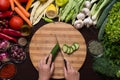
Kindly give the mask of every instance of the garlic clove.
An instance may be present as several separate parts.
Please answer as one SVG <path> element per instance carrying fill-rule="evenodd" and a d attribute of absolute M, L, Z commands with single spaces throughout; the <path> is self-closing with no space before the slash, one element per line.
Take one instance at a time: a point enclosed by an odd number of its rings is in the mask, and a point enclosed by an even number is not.
<path fill-rule="evenodd" d="M 80 18 L 81 20 L 85 19 L 85 14 L 81 12 L 77 15 L 77 19 L 79 20 Z"/>

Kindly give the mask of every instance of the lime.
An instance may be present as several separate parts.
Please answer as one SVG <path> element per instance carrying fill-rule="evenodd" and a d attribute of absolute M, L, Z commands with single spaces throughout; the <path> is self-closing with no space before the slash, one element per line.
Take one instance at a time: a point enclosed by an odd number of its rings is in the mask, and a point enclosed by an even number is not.
<path fill-rule="evenodd" d="M 69 0 L 55 0 L 56 5 L 61 7 L 65 5 L 68 1 Z"/>

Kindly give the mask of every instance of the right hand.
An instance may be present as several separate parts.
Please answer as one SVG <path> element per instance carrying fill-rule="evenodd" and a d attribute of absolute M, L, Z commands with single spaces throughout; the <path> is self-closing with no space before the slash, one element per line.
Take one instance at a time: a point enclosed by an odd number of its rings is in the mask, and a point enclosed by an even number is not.
<path fill-rule="evenodd" d="M 66 67 L 64 67 L 64 75 L 66 80 L 79 80 L 80 79 L 80 75 L 78 71 L 77 71 L 71 66 L 69 62 L 68 61 Z M 67 70 L 66 68 L 67 66 Z"/>

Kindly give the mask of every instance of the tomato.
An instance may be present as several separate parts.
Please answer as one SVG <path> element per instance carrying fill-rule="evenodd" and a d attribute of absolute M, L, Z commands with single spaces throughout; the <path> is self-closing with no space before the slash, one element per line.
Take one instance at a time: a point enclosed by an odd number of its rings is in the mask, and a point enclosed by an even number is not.
<path fill-rule="evenodd" d="M 18 16 L 14 16 L 10 19 L 9 23 L 11 28 L 15 29 L 16 30 L 20 30 L 22 26 L 24 23 L 22 19 L 20 19 L 22 18 Z"/>
<path fill-rule="evenodd" d="M 5 11 L 9 9 L 10 8 L 10 4 L 9 0 L 0 0 L 0 11 Z"/>
<path fill-rule="evenodd" d="M 19 2 L 23 3 L 28 2 L 28 0 L 19 0 Z"/>

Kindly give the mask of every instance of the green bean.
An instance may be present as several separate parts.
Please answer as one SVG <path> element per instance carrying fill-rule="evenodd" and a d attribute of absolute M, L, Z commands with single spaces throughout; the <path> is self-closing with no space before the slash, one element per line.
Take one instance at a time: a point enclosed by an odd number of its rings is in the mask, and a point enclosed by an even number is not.
<path fill-rule="evenodd" d="M 43 21 L 44 19 L 45 21 L 50 23 L 51 22 L 55 22 L 51 19 L 46 17 L 42 17 Z"/>

